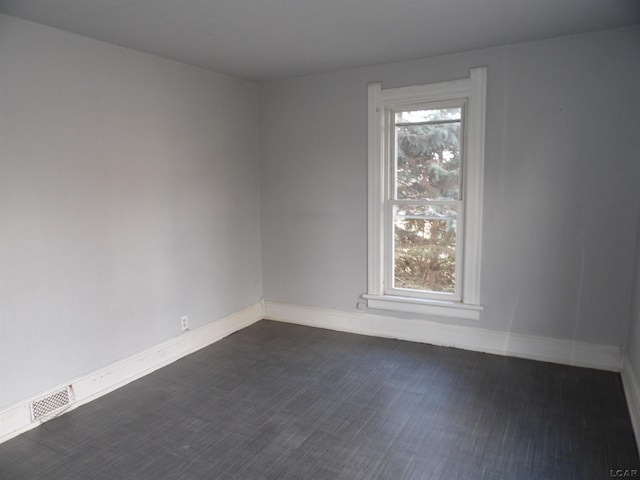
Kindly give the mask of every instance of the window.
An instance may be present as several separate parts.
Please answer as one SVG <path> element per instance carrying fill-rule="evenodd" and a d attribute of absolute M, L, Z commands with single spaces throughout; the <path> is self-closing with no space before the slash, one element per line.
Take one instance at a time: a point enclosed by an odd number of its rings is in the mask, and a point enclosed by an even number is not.
<path fill-rule="evenodd" d="M 383 89 L 379 83 L 369 85 L 369 251 L 368 294 L 364 295 L 369 307 L 478 320 L 481 309 L 479 294 L 484 156 L 484 130 L 486 83 L 486 68 L 473 68 L 469 78 L 429 85 L 389 89 Z"/>

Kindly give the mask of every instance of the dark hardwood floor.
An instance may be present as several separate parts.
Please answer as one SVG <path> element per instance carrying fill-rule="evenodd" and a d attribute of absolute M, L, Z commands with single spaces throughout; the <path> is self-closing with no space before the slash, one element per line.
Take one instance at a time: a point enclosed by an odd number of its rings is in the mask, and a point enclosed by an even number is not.
<path fill-rule="evenodd" d="M 0 445 L 0 479 L 112 480 L 117 479 L 390 479 L 607 479 L 619 469 L 640 469 L 640 463 L 619 374 L 398 341 L 354 335 L 267 321 L 263 321 L 116 391 Z"/>

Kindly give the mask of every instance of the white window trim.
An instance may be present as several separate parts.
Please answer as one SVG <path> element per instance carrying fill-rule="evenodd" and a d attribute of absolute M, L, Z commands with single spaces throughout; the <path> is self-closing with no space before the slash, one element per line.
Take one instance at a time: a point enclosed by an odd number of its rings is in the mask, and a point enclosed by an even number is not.
<path fill-rule="evenodd" d="M 382 90 L 382 83 L 371 83 L 368 88 L 368 293 L 362 296 L 367 300 L 367 306 L 371 308 L 478 320 L 483 307 L 480 303 L 480 281 L 484 171 L 484 152 L 487 68 L 483 67 L 470 69 L 470 78 L 427 85 L 387 89 Z M 462 267 L 462 301 L 451 301 L 385 294 L 384 283 L 385 247 L 386 240 L 384 203 L 389 173 L 385 167 L 385 150 L 384 113 L 386 108 L 395 108 L 411 104 L 459 99 L 467 99 L 463 194 L 465 207 L 463 231 L 464 237 Z"/>

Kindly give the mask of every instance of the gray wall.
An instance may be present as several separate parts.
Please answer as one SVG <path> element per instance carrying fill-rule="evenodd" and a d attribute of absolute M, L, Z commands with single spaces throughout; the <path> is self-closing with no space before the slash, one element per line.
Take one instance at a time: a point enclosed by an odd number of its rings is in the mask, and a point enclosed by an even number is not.
<path fill-rule="evenodd" d="M 635 273 L 634 278 L 630 317 L 629 330 L 627 338 L 627 359 L 629 360 L 631 368 L 636 377 L 635 380 L 638 385 L 640 385 L 640 212 L 639 210 L 638 223 L 638 229 L 636 241 Z M 625 363 L 625 368 L 628 366 Z"/>
<path fill-rule="evenodd" d="M 180 334 L 179 316 L 189 315 L 192 330 L 258 301 L 262 295 L 260 262 L 259 187 L 257 153 L 257 92 L 256 85 L 5 16 L 0 16 L 0 273 L 0 408 Z"/>
<path fill-rule="evenodd" d="M 488 65 L 488 80 L 485 196 L 481 300 L 485 307 L 479 326 L 489 329 L 615 345 L 624 344 L 631 296 L 640 168 L 638 160 L 639 140 L 640 31 L 638 27 L 501 47 L 415 61 L 260 84 L 260 138 L 263 278 L 266 300 L 349 311 L 355 311 L 359 295 L 366 291 L 366 209 L 367 205 L 366 110 L 366 83 L 381 80 L 384 88 L 468 77 L 469 67 Z"/>

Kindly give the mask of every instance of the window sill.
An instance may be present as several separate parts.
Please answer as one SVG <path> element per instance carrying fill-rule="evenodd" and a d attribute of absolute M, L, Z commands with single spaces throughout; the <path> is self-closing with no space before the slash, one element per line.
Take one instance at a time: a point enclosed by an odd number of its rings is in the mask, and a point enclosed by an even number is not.
<path fill-rule="evenodd" d="M 409 297 L 386 295 L 374 295 L 366 294 L 362 296 L 367 302 L 367 307 L 375 309 L 389 310 L 399 312 L 405 312 L 466 319 L 471 320 L 479 320 L 480 312 L 485 308 L 481 305 L 475 305 L 458 302 L 442 301 Z"/>

